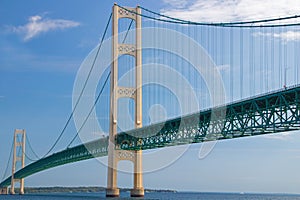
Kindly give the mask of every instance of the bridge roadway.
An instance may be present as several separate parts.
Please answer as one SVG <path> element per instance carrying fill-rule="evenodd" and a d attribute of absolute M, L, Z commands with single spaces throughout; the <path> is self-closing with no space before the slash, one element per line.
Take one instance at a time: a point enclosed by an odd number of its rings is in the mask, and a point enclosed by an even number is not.
<path fill-rule="evenodd" d="M 290 88 L 284 89 L 225 105 L 205 110 L 185 116 L 169 120 L 165 122 L 151 125 L 142 128 L 120 133 L 115 137 L 117 149 L 132 150 L 142 149 L 143 150 L 195 143 L 207 142 L 207 141 L 228 139 L 289 131 L 299 130 L 300 124 L 300 86 L 298 85 Z M 89 159 L 96 157 L 106 156 L 108 147 L 108 137 L 69 148 L 39 160 L 28 165 L 15 173 L 15 178 L 24 178 L 36 173 L 58 166 Z M 9 177 L 0 183 L 0 188 L 6 187 L 11 184 L 11 177 Z"/>

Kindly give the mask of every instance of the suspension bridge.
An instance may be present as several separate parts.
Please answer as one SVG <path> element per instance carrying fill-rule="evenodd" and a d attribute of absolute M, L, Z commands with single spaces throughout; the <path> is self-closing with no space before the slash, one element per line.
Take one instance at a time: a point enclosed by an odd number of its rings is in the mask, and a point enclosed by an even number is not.
<path fill-rule="evenodd" d="M 14 183 L 20 180 L 20 193 L 24 194 L 24 178 L 39 172 L 59 166 L 94 158 L 108 156 L 107 197 L 119 197 L 119 190 L 117 186 L 117 163 L 122 160 L 132 161 L 134 165 L 134 185 L 131 193 L 132 197 L 144 196 L 142 165 L 142 151 L 144 150 L 230 139 L 299 130 L 300 126 L 300 87 L 299 83 L 300 15 L 236 22 L 194 22 L 164 15 L 139 6 L 135 8 L 123 7 L 115 4 L 100 43 L 84 64 L 85 77 L 77 83 L 82 85 L 75 95 L 73 109 L 57 139 L 46 154 L 40 158 L 34 151 L 26 135 L 25 130 L 16 130 L 12 147 L 12 174 L 7 177 L 6 172 L 0 185 L 0 194 L 7 194 L 10 185 L 10 193 L 14 194 Z M 76 126 L 77 131 L 66 148 L 50 155 L 64 134 L 72 119 L 80 116 Z M 88 135 L 99 128 L 98 126 L 91 127 L 90 120 L 96 118 L 103 133 L 109 133 L 100 138 L 88 140 L 84 143 L 74 144 L 81 135 Z M 92 84 L 98 93 L 84 112 L 78 111 Z M 163 105 L 168 114 L 158 111 L 153 111 L 156 119 L 148 119 L 144 112 L 159 104 Z M 33 159 L 25 150 L 25 142 L 37 159 Z M 90 80 L 95 76 L 99 76 L 98 70 L 102 71 L 102 77 L 98 78 L 96 83 Z M 124 104 L 120 105 L 121 99 L 131 99 Z M 107 39 L 110 31 L 110 24 L 112 24 L 111 37 Z M 20 169 L 16 170 L 17 162 L 21 162 Z M 32 161 L 25 166 L 25 159 Z"/>

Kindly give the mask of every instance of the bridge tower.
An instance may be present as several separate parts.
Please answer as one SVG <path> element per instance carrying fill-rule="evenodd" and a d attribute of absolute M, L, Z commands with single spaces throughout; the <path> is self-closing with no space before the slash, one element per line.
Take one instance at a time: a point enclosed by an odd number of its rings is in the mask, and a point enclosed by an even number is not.
<path fill-rule="evenodd" d="M 123 160 L 129 160 L 133 162 L 134 166 L 134 186 L 131 192 L 131 197 L 143 197 L 144 195 L 142 167 L 142 150 L 132 151 L 128 151 L 116 150 L 115 145 L 115 137 L 117 133 L 117 123 L 118 98 L 132 98 L 135 103 L 135 128 L 139 128 L 142 127 L 142 63 L 141 40 L 141 15 L 140 17 L 141 10 L 139 7 L 133 8 L 122 8 L 115 4 L 113 7 L 113 14 L 112 33 L 113 37 L 112 46 L 112 54 L 111 77 L 110 102 L 110 125 L 108 155 L 108 175 L 106 195 L 108 197 L 119 197 L 119 190 L 117 186 L 117 173 L 118 161 Z M 126 54 L 135 57 L 135 87 L 123 87 L 118 85 L 118 57 L 123 54 Z M 136 21 L 136 40 L 135 44 L 119 44 L 118 35 L 118 21 L 122 18 L 128 18 Z M 125 90 L 127 92 L 120 92 Z"/>
<path fill-rule="evenodd" d="M 18 182 L 19 180 L 20 185 L 20 189 L 19 194 L 24 194 L 24 178 L 19 179 L 15 179 L 14 176 L 14 175 L 16 171 L 16 167 L 18 162 L 21 162 L 21 168 L 24 168 L 25 166 L 25 149 L 26 133 L 24 129 L 15 129 L 14 135 L 14 139 L 13 158 L 12 168 L 11 185 L 10 193 L 15 195 L 15 182 Z M 21 136 L 21 142 L 19 141 L 18 140 L 18 136 Z M 19 150 L 21 152 L 21 156 L 17 154 Z"/>

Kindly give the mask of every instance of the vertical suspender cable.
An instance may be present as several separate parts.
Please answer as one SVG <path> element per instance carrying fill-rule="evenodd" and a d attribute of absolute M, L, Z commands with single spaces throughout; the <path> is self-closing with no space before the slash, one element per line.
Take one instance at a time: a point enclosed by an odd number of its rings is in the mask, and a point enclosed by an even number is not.
<path fill-rule="evenodd" d="M 278 41 L 279 51 L 279 55 L 278 57 L 279 61 L 278 59 L 279 67 L 279 83 L 278 87 L 281 88 L 282 88 L 282 87 L 284 83 L 282 81 L 282 70 L 283 72 L 282 64 L 283 66 L 282 59 L 282 47 L 281 42 L 279 37 Z M 279 35 L 282 35 L 282 28 L 279 28 Z"/>
<path fill-rule="evenodd" d="M 283 40 L 282 41 L 281 43 L 283 44 L 284 50 L 283 61 L 284 77 L 284 86 L 285 88 L 289 85 L 287 84 L 288 82 L 288 70 L 290 66 L 288 66 L 287 57 L 287 49 L 288 43 L 286 42 L 288 42 L 286 37 L 285 37 L 281 39 Z M 287 28 L 283 27 L 284 31 L 283 29 L 284 32 L 282 33 L 286 33 L 286 29 Z"/>
<path fill-rule="evenodd" d="M 263 53 L 263 41 L 264 43 L 263 37 L 265 37 L 261 34 L 259 34 L 259 52 L 258 50 L 259 54 L 258 56 L 259 58 L 259 66 L 258 66 L 259 68 L 254 71 L 260 72 L 259 73 L 260 78 L 259 85 L 259 93 L 262 93 L 263 92 L 262 87 L 263 89 L 263 84 L 265 77 L 264 75 L 263 77 L 264 72 L 263 61 L 263 57 L 266 56 Z M 257 32 L 262 33 L 262 28 L 258 28 L 261 29 Z M 262 56 L 263 54 L 264 56 Z"/>
<path fill-rule="evenodd" d="M 243 59 L 244 55 L 244 51 L 243 42 L 244 44 L 243 35 L 243 29 L 240 29 L 240 99 L 244 98 L 243 97 L 243 91 L 244 87 L 243 89 L 244 78 L 243 77 L 244 75 L 243 72 L 244 74 L 243 69 L 244 61 Z"/>
<path fill-rule="evenodd" d="M 275 41 L 274 34 L 274 28 L 271 28 L 272 31 L 271 32 L 272 36 L 271 41 L 271 70 L 272 68 L 271 73 L 271 77 L 275 77 L 275 62 L 274 58 L 275 60 L 274 53 L 275 43 L 274 39 Z M 271 90 L 275 88 L 275 78 L 271 78 L 271 82 L 272 86 L 271 85 Z"/>
<path fill-rule="evenodd" d="M 263 62 L 264 68 L 264 73 L 265 71 L 264 75 L 265 83 L 264 88 L 264 92 L 268 92 L 268 88 L 269 86 L 268 82 L 269 78 L 268 75 L 269 77 L 268 66 L 268 62 L 267 62 L 269 57 L 268 56 L 268 45 L 267 41 L 265 41 L 266 36 L 265 38 L 266 33 L 264 28 L 263 34 L 264 34 L 263 38 L 264 38 L 263 42 L 264 40 L 264 54 L 263 52 L 264 58 L 264 64 Z"/>
<path fill-rule="evenodd" d="M 294 49 L 293 47 L 294 55 L 294 67 L 296 70 L 295 69 L 296 78 L 295 80 L 298 85 L 299 83 L 299 66 L 300 68 L 299 63 L 299 56 L 296 56 L 296 52 L 300 51 L 299 50 L 300 44 L 299 46 L 300 42 L 295 43 L 294 41 L 293 45 L 294 43 Z M 298 37 L 297 36 L 296 28 L 294 28 L 294 38 Z"/>
<path fill-rule="evenodd" d="M 252 32 L 252 28 L 250 28 L 248 37 L 249 39 L 249 65 L 250 71 L 249 78 L 250 82 L 249 80 L 249 86 L 250 96 L 253 95 L 253 90 L 252 92 L 253 84 L 253 68 L 252 64 L 253 60 L 251 59 L 253 59 L 252 55 L 253 53 L 252 48 L 253 50 L 253 45 Z"/>
<path fill-rule="evenodd" d="M 234 67 L 233 54 L 234 54 L 233 50 L 234 46 L 233 48 L 234 44 L 233 37 L 233 28 L 230 28 L 230 45 L 229 43 L 230 47 L 230 69 L 229 67 L 230 73 L 230 99 L 232 103 L 233 99 L 233 71 Z"/>

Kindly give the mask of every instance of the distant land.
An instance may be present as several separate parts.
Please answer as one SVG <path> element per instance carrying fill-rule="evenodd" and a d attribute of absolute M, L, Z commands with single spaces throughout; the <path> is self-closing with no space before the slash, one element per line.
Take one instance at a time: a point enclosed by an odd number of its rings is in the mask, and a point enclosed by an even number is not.
<path fill-rule="evenodd" d="M 24 189 L 26 194 L 32 194 L 59 193 L 87 193 L 102 192 L 106 190 L 106 188 L 104 187 L 25 187 Z M 165 190 L 149 189 L 145 189 L 145 192 L 178 192 L 175 190 Z M 132 189 L 126 188 L 120 188 L 120 191 L 127 192 L 125 191 L 129 191 Z M 17 193 L 19 188 L 16 188 L 16 193 Z"/>

